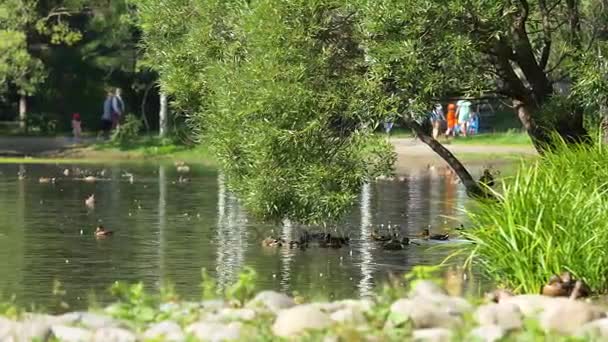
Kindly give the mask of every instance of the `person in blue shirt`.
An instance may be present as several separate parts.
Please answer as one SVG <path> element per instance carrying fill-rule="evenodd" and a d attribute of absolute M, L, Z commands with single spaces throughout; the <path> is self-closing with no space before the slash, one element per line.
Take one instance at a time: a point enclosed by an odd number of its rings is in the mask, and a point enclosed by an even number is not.
<path fill-rule="evenodd" d="M 466 137 L 468 132 L 470 116 L 471 116 L 471 109 L 472 103 L 467 100 L 459 100 L 457 103 L 457 109 L 456 114 L 458 119 L 458 123 L 460 127 L 460 132 Z"/>

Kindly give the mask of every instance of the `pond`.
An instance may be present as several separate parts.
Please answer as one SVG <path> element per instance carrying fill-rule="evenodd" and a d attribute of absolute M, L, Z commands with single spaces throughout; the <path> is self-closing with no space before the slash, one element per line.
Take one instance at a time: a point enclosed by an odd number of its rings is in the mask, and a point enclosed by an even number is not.
<path fill-rule="evenodd" d="M 222 177 L 216 170 L 193 165 L 187 175 L 180 175 L 173 164 L 154 165 L 118 164 L 110 166 L 68 165 L 0 164 L 0 279 L 0 291 L 4 296 L 15 295 L 19 303 L 48 307 L 53 301 L 53 283 L 59 281 L 66 292 L 63 299 L 73 308 L 86 308 L 92 293 L 102 304 L 110 299 L 107 289 L 115 281 L 142 282 L 153 290 L 170 281 L 182 298 L 193 299 L 200 297 L 201 268 L 206 268 L 222 287 L 230 284 L 245 265 L 253 268 L 259 276 L 258 287 L 313 296 L 320 294 L 334 298 L 357 297 L 369 294 L 392 272 L 400 274 L 417 265 L 435 265 L 454 250 L 426 245 L 410 246 L 400 251 L 387 251 L 369 237 L 373 226 L 399 225 L 403 234 L 414 235 L 429 225 L 436 232 L 459 225 L 447 217 L 463 218 L 462 209 L 467 199 L 463 188 L 450 173 L 442 169 L 424 170 L 403 175 L 394 180 L 379 181 L 364 187 L 358 203 L 342 224 L 327 229 L 351 236 L 351 245 L 340 249 L 310 247 L 306 250 L 283 248 L 274 249 L 262 247 L 261 241 L 272 232 L 294 240 L 303 228 L 287 222 L 278 225 L 262 224 L 251 220 L 235 198 L 227 191 Z M 104 240 L 95 239 L 93 232 L 99 223 L 114 231 L 114 235 Z M 95 194 L 95 208 L 86 208 L 85 198 Z M 86 175 L 95 175 L 99 180 L 90 183 L 83 180 Z M 55 182 L 48 182 L 40 177 L 55 177 Z"/>

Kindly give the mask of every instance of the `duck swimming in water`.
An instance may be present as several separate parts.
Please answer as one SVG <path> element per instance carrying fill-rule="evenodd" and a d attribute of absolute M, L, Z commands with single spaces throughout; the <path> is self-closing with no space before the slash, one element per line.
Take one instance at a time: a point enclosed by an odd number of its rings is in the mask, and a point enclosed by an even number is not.
<path fill-rule="evenodd" d="M 430 234 L 430 232 L 429 228 L 424 228 L 422 232 L 419 235 L 422 239 L 431 240 L 445 241 L 449 239 L 449 235 L 447 233 L 441 234 Z"/>
<path fill-rule="evenodd" d="M 92 209 L 95 205 L 95 197 L 93 193 L 92 195 L 85 199 L 85 206 Z"/>
<path fill-rule="evenodd" d="M 95 236 L 98 237 L 105 237 L 113 235 L 113 231 L 106 230 L 104 226 L 103 225 L 100 225 L 96 228 L 95 232 Z"/>
<path fill-rule="evenodd" d="M 405 237 L 400 240 L 395 237 L 389 241 L 382 245 L 382 248 L 386 250 L 401 250 L 405 248 L 405 246 L 409 245 L 410 243 L 410 239 L 406 237 Z"/>
<path fill-rule="evenodd" d="M 489 187 L 493 187 L 495 184 L 494 176 L 492 174 L 490 170 L 486 168 L 486 170 L 485 168 L 482 175 L 479 179 L 479 183 L 480 183 Z"/>
<path fill-rule="evenodd" d="M 274 238 L 269 236 L 262 241 L 262 245 L 265 247 L 282 247 L 283 243 L 284 242 L 280 239 Z"/>

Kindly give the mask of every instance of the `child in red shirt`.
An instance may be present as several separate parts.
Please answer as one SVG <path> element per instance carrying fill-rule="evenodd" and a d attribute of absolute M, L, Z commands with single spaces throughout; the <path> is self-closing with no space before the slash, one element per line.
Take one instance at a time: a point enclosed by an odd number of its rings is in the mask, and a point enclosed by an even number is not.
<path fill-rule="evenodd" d="M 71 121 L 74 138 L 78 140 L 79 139 L 81 138 L 82 129 L 81 126 L 81 121 L 80 114 L 75 112 L 72 116 L 72 121 Z"/>

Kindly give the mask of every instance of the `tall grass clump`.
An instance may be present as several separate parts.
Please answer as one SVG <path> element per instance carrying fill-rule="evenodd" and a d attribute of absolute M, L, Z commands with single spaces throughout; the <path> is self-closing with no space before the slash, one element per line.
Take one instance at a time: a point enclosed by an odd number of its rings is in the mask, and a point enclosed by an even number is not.
<path fill-rule="evenodd" d="M 495 193 L 500 201 L 479 203 L 469 214 L 473 223 L 473 229 L 466 234 L 475 242 L 469 260 L 480 265 L 493 280 L 518 292 L 536 293 L 552 274 L 569 271 L 576 277 L 583 280 L 595 291 L 602 293 L 608 292 L 608 149 L 600 145 L 567 147 L 564 143 L 558 143 L 557 147 L 533 163 L 522 164 L 514 177 L 505 181 L 502 190 Z"/>

